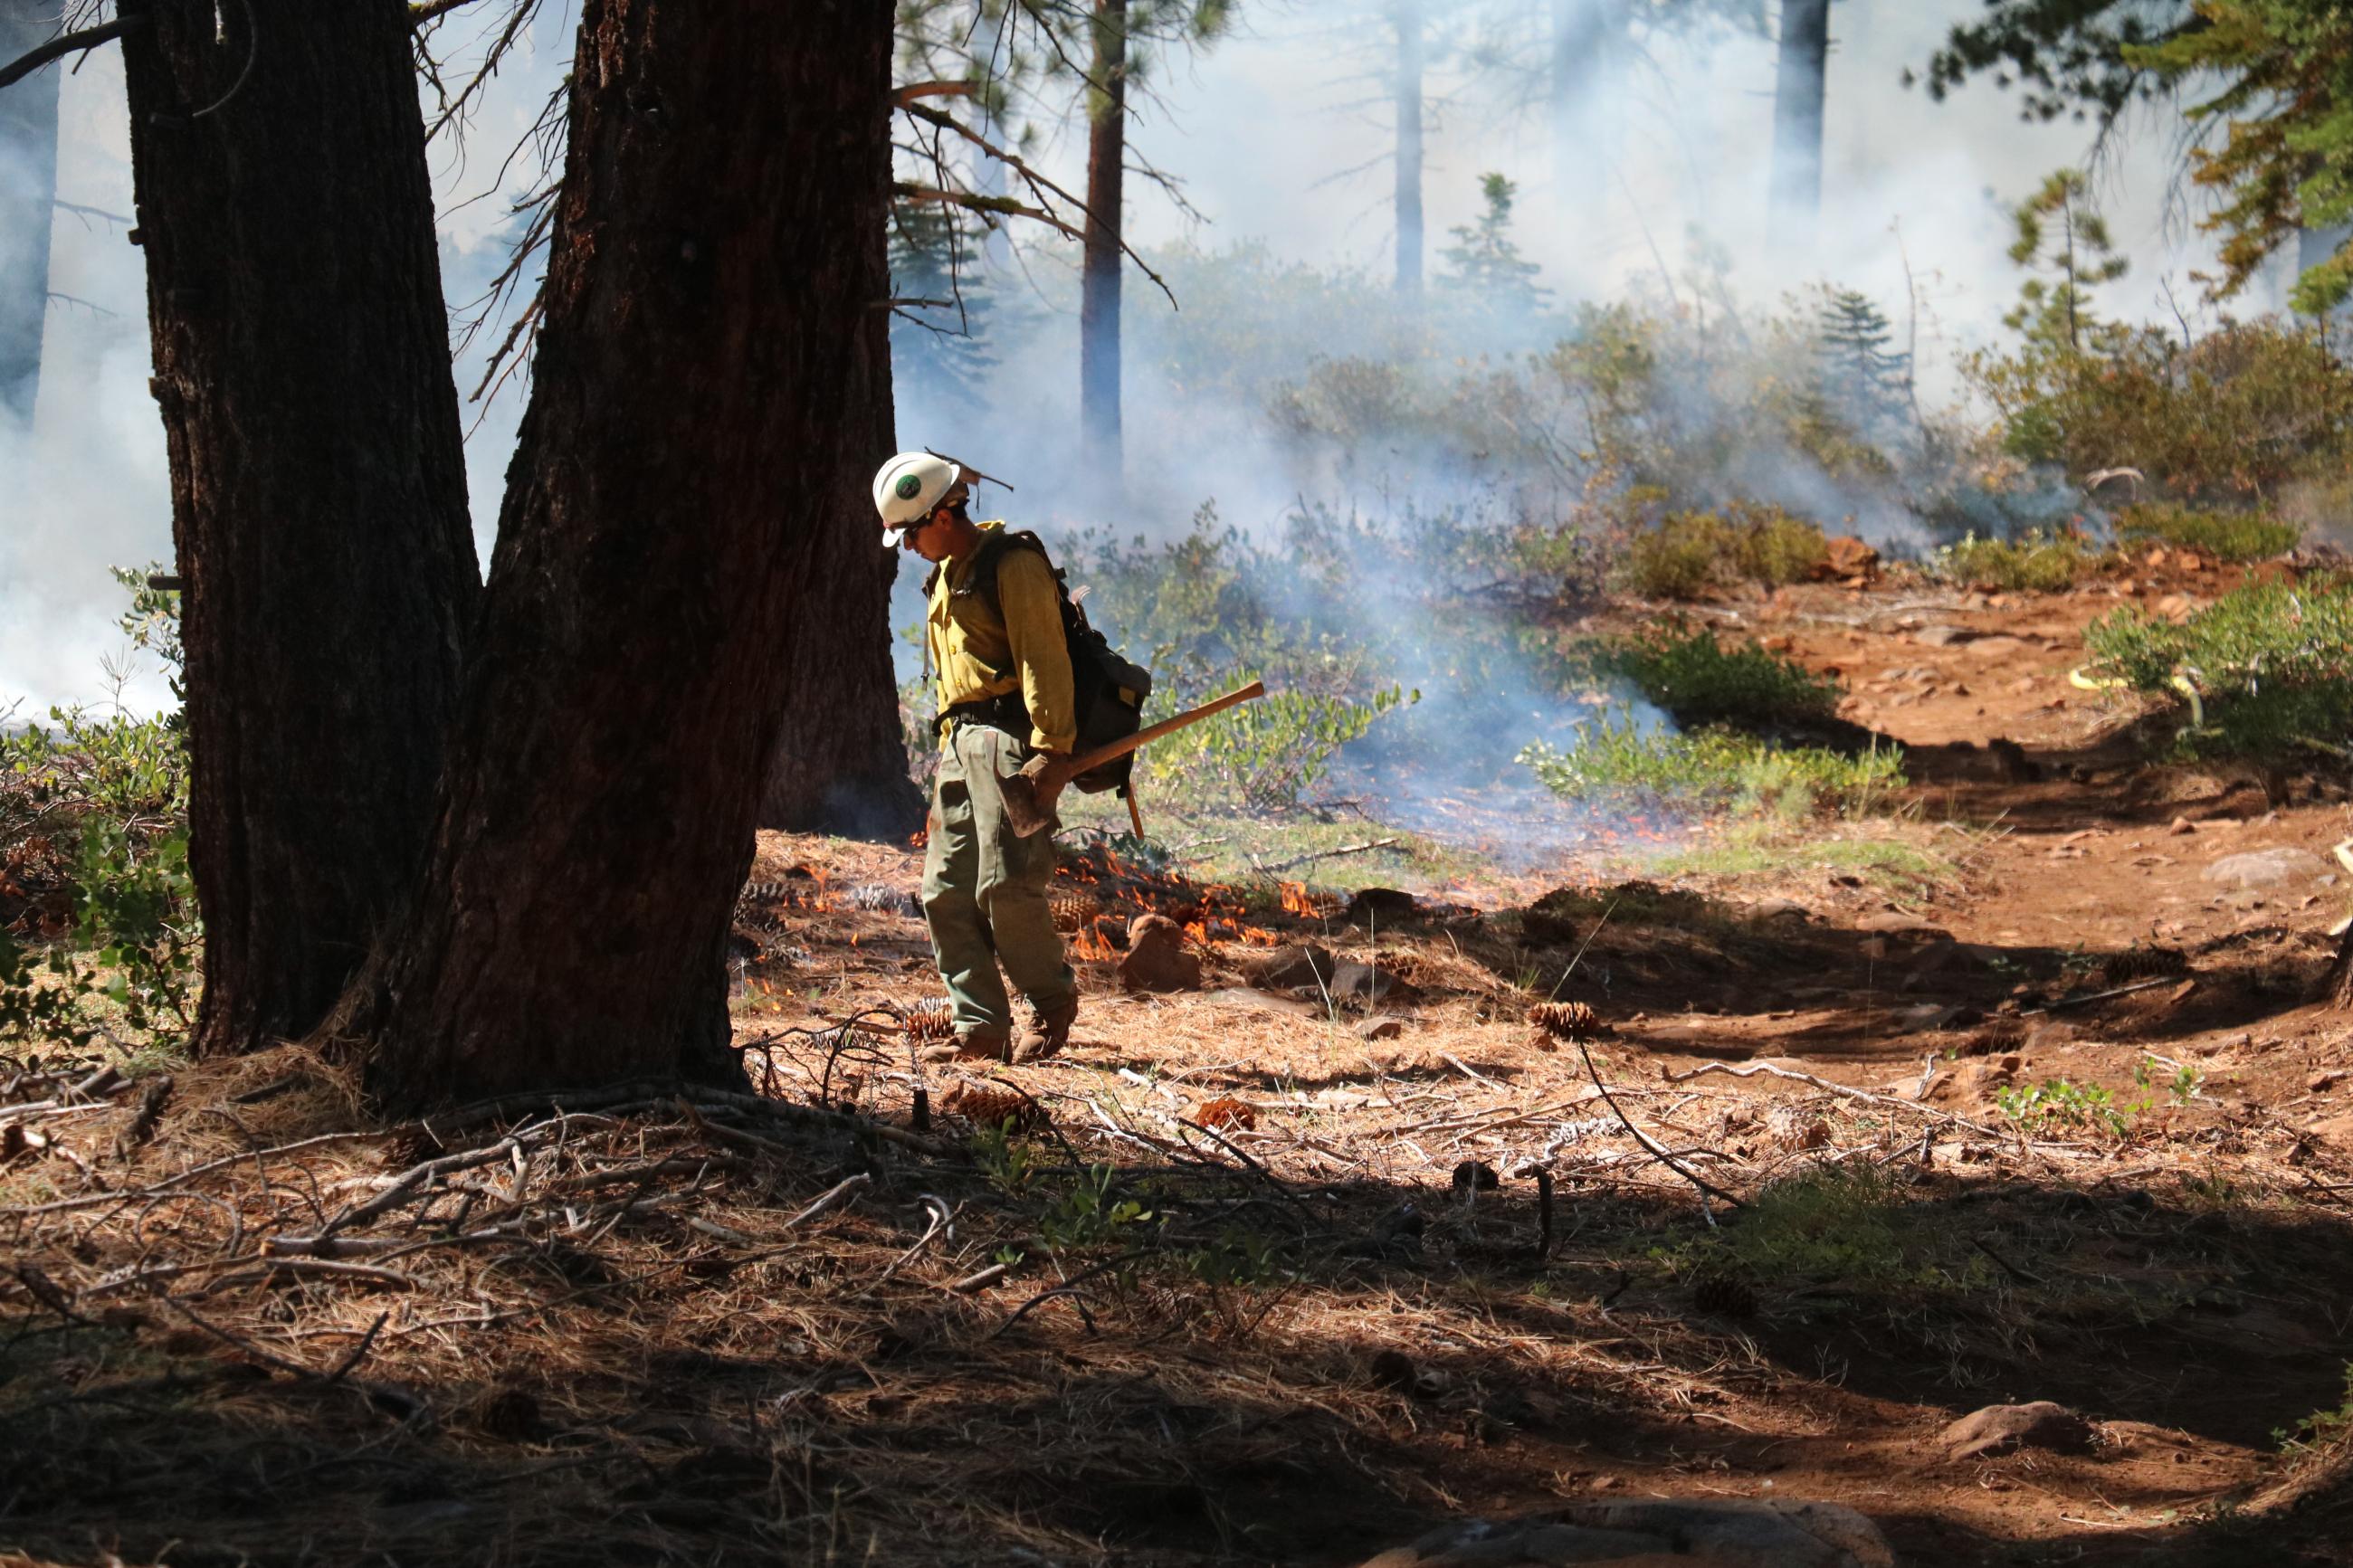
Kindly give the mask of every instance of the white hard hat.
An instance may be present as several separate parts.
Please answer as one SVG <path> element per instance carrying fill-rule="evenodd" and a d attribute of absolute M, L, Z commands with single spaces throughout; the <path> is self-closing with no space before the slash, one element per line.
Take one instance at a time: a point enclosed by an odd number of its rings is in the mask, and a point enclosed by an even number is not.
<path fill-rule="evenodd" d="M 927 451 L 899 453 L 880 468 L 873 483 L 873 500 L 887 538 L 929 517 L 936 507 L 961 500 L 966 488 L 960 464 Z"/>

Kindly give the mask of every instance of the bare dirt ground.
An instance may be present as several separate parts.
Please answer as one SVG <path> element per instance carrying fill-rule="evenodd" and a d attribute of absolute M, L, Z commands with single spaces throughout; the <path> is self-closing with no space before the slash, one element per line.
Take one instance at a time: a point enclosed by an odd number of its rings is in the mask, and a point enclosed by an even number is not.
<path fill-rule="evenodd" d="M 1709 612 L 1850 682 L 1848 716 L 1911 747 L 1915 784 L 1891 820 L 1787 830 L 1774 845 L 1697 833 L 1680 871 L 1588 860 L 1531 878 L 1430 880 L 1385 862 L 1409 898 L 1203 888 L 1088 845 L 1068 858 L 1062 902 L 1087 998 L 1071 1050 L 1019 1068 L 920 1061 L 899 1021 L 937 994 L 913 891 L 919 850 L 765 835 L 740 928 L 737 1038 L 770 1102 L 644 1089 L 358 1137 L 343 1070 L 306 1052 L 187 1070 L 142 1135 L 136 1093 L 68 1093 L 75 1064 L 19 1064 L 4 1100 L 22 1107 L 0 1186 L 0 1245 L 17 1282 L 0 1384 L 0 1542 L 36 1562 L 1356 1563 L 1439 1521 L 1604 1498 L 1820 1499 L 1853 1506 L 1914 1563 L 2353 1562 L 2326 1456 L 2283 1465 L 2275 1435 L 2343 1399 L 2353 1291 L 2353 1047 L 2315 996 L 2352 882 L 2331 851 L 2353 828 L 2334 782 L 2150 765 L 2127 699 L 2072 686 L 2084 626 L 2127 595 L 2163 611 L 2218 591 L 2224 574 L 2174 561 L 2085 594 L 2017 597 L 1812 586 Z M 1983 1405 L 2047 1398 L 2094 1424 L 2084 1449 L 1950 1458 L 1939 1431 Z M 1184 926 L 1199 984 L 1169 994 L 1124 990 L 1120 943 L 1144 912 Z M 2265 850 L 2277 877 L 2217 880 L 2215 863 Z M 1589 1007 L 1594 1026 L 1530 1023 L 1546 998 Z"/>

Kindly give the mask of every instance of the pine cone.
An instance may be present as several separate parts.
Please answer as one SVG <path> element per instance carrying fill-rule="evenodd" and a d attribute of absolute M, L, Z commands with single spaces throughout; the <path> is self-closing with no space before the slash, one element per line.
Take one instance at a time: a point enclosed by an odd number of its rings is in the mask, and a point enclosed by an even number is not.
<path fill-rule="evenodd" d="M 1246 1130 L 1255 1129 L 1258 1123 L 1258 1112 L 1251 1104 L 1226 1095 L 1206 1101 L 1196 1109 L 1192 1119 L 1197 1125 L 1215 1131 L 1223 1131 L 1229 1128 Z"/>
<path fill-rule="evenodd" d="M 955 1032 L 950 1003 L 944 999 L 933 999 L 918 1003 L 901 1011 L 901 1023 L 905 1040 L 913 1047 L 947 1043 L 955 1038 Z"/>
<path fill-rule="evenodd" d="M 2104 975 L 2108 985 L 2118 985 L 2142 979 L 2167 977 L 2185 973 L 2189 966 L 2187 954 L 2179 948 L 2134 947 L 2109 959 L 2104 964 Z"/>
<path fill-rule="evenodd" d="M 1104 911 L 1100 901 L 1092 893 L 1063 885 L 1053 885 L 1048 889 L 1047 899 L 1054 927 L 1060 931 L 1073 932 L 1085 928 Z"/>
<path fill-rule="evenodd" d="M 1589 1005 L 1581 1001 L 1539 1003 L 1531 1006 L 1527 1013 L 1528 1021 L 1554 1038 L 1575 1041 L 1599 1038 L 1608 1032 Z"/>
<path fill-rule="evenodd" d="M 1737 1319 L 1752 1318 L 1759 1309 L 1754 1289 L 1744 1280 L 1735 1276 L 1718 1275 L 1703 1279 L 1696 1285 L 1693 1299 L 1694 1310 L 1703 1314 Z"/>
<path fill-rule="evenodd" d="M 1015 1090 L 987 1085 L 959 1083 L 951 1087 L 939 1104 L 944 1113 L 960 1116 L 982 1127 L 999 1128 L 1010 1123 L 1015 1131 L 1030 1131 L 1045 1127 L 1048 1120 L 1036 1103 Z"/>

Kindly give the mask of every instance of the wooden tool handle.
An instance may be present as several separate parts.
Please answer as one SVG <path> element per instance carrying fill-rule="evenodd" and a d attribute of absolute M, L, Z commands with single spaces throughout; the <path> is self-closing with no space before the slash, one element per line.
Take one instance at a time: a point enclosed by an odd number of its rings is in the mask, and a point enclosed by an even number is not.
<path fill-rule="evenodd" d="M 1240 703 L 1266 695 L 1263 680 L 1254 680 L 1248 685 L 1198 707 L 1179 713 L 1054 766 L 1054 773 L 1064 779 L 1074 778 L 1137 750 L 1144 745 Z"/>

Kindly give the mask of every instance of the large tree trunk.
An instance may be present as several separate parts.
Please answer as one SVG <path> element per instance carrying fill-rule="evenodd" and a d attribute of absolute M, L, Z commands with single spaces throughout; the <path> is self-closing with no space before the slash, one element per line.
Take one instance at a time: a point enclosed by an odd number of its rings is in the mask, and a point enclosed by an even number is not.
<path fill-rule="evenodd" d="M 445 731 L 457 700 L 462 632 L 479 592 L 407 11 L 401 0 L 121 0 L 121 15 L 151 19 L 123 38 L 139 232 L 147 260 L 154 393 L 167 437 L 185 645 L 193 875 L 206 927 L 205 985 L 195 1045 L 207 1054 L 248 1049 L 316 1026 L 411 887 L 426 845 Z"/>
<path fill-rule="evenodd" d="M 1108 493 L 1116 493 L 1122 467 L 1121 363 L 1122 232 L 1127 60 L 1127 0 L 1094 0 L 1086 219 L 1084 226 L 1081 343 L 1081 411 L 1084 452 L 1092 479 Z"/>
<path fill-rule="evenodd" d="M 49 66 L 0 92 L 0 416 L 30 425 L 37 396 L 49 272 L 49 254 L 56 189 L 59 89 L 64 66 Z M 58 0 L 0 0 L 0 64 L 13 60 L 48 39 L 58 26 Z"/>
<path fill-rule="evenodd" d="M 1776 87 L 1770 222 L 1773 243 L 1787 253 L 1802 254 L 1813 248 L 1819 219 L 1822 170 L 1829 0 L 1782 0 Z"/>
<path fill-rule="evenodd" d="M 871 322 L 883 315 L 892 6 L 886 0 L 587 0 L 578 33 L 567 153 L 531 403 L 523 422 L 435 835 L 415 912 L 346 1018 L 374 1041 L 371 1084 L 394 1104 L 708 1068 L 723 1061 L 727 1031 L 723 941 L 753 848 L 753 823 L 798 619 L 826 531 L 844 526 L 836 457 L 876 439 Z"/>
<path fill-rule="evenodd" d="M 1398 48 L 1393 90 L 1397 142 L 1395 153 L 1395 289 L 1409 300 L 1420 296 L 1423 278 L 1424 225 L 1422 196 L 1424 149 L 1423 143 L 1424 39 L 1420 0 L 1396 0 L 1391 12 Z"/>
<path fill-rule="evenodd" d="M 889 596 L 896 559 L 883 545 L 870 491 L 873 469 L 895 448 L 888 311 L 874 309 L 843 322 L 843 336 L 871 340 L 858 345 L 839 391 L 846 435 L 831 447 L 812 453 L 804 467 L 813 479 L 829 476 L 831 505 L 818 527 L 795 615 L 776 654 L 786 671 L 758 821 L 764 826 L 789 831 L 830 833 L 871 839 L 902 840 L 921 826 L 926 805 L 910 773 L 890 645 Z M 886 230 L 875 231 L 877 298 L 887 292 Z"/>
<path fill-rule="evenodd" d="M 2341 937 L 2325 984 L 2324 999 L 2332 1010 L 2353 1011 L 2353 928 Z"/>

